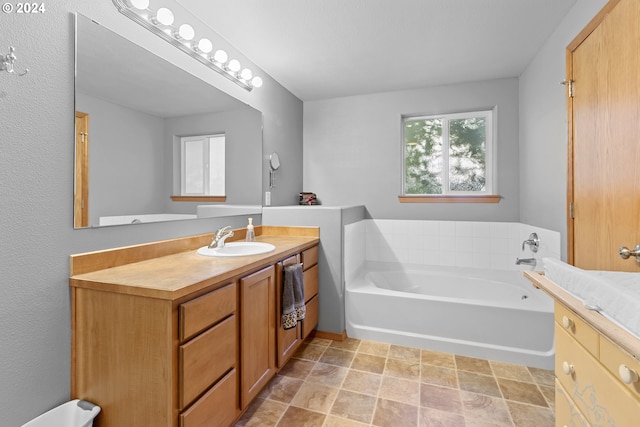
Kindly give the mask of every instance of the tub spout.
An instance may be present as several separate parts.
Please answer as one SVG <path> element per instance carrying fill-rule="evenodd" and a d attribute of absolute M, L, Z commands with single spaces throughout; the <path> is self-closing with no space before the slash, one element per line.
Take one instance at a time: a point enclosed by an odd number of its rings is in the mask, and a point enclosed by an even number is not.
<path fill-rule="evenodd" d="M 526 258 L 520 259 L 522 258 L 516 258 L 516 265 L 527 265 L 536 266 L 537 262 L 535 258 Z"/>

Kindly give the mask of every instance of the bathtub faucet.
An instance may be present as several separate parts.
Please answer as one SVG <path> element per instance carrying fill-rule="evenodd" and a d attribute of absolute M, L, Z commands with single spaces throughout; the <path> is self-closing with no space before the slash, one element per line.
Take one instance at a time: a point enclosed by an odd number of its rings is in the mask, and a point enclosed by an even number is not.
<path fill-rule="evenodd" d="M 536 266 L 537 262 L 535 258 L 524 258 L 522 259 L 517 257 L 516 260 L 516 265 L 527 265 Z"/>
<path fill-rule="evenodd" d="M 216 231 L 212 240 L 208 247 L 213 248 L 217 247 L 220 248 L 224 247 L 225 240 L 229 237 L 232 237 L 234 234 L 234 232 L 230 230 L 231 226 L 226 226 Z"/>

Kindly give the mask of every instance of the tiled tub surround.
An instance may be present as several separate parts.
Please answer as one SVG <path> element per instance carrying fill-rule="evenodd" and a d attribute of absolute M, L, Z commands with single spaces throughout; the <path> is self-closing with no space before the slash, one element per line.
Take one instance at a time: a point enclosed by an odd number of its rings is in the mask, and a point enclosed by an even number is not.
<path fill-rule="evenodd" d="M 550 427 L 554 425 L 554 377 L 551 371 L 456 355 L 350 338 L 341 342 L 315 338 L 305 343 L 284 368 L 263 390 L 235 427 L 427 427 L 510 427 L 519 426 Z"/>
<path fill-rule="evenodd" d="M 532 287 L 519 272 L 532 266 L 515 265 L 516 258 L 537 258 L 540 270 L 542 256 L 558 257 L 560 250 L 559 233 L 518 223 L 493 223 L 437 221 L 365 220 L 345 227 L 345 306 L 348 336 L 549 369 L 553 367 L 553 304 L 547 296 Z M 522 252 L 522 243 L 534 231 L 541 239 L 539 251 L 534 255 L 527 245 Z M 386 275 L 387 289 L 380 285 L 380 274 Z M 425 283 L 404 283 L 419 279 Z M 425 290 L 426 285 L 436 290 Z M 392 282 L 397 276 L 399 283 Z"/>

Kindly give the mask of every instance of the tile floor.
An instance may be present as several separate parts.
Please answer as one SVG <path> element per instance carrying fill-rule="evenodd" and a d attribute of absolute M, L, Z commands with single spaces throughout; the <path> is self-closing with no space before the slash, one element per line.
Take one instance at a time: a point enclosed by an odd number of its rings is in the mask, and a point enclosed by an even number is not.
<path fill-rule="evenodd" d="M 277 427 L 359 427 L 366 426 L 389 427 L 448 427 L 529 426 L 542 427 L 554 425 L 554 375 L 552 371 L 356 339 L 348 339 L 343 342 L 314 338 L 304 343 L 297 353 L 254 401 L 236 426 Z"/>

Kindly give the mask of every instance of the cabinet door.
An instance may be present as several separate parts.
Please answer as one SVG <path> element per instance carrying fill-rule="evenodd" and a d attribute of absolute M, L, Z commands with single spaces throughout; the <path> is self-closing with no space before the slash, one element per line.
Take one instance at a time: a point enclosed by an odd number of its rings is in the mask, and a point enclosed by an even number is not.
<path fill-rule="evenodd" d="M 241 340 L 241 403 L 243 410 L 275 374 L 276 340 L 275 267 L 271 266 L 241 279 L 240 278 Z"/>
<path fill-rule="evenodd" d="M 284 329 L 281 319 L 282 307 L 282 290 L 284 279 L 283 271 L 284 267 L 298 262 L 298 256 L 296 255 L 277 263 L 277 272 L 276 270 L 277 284 L 276 319 L 277 329 L 277 364 L 278 368 L 282 368 L 290 358 L 296 350 L 301 342 L 300 324 L 298 323 L 295 328 L 288 329 Z"/>

